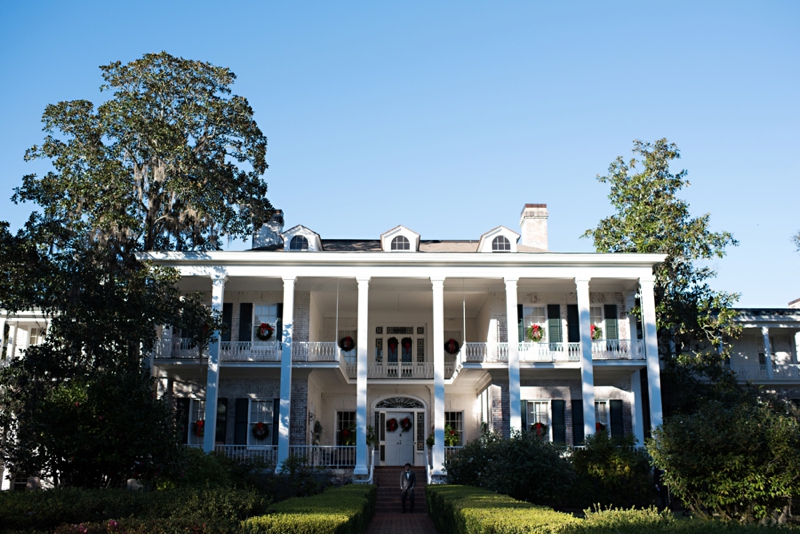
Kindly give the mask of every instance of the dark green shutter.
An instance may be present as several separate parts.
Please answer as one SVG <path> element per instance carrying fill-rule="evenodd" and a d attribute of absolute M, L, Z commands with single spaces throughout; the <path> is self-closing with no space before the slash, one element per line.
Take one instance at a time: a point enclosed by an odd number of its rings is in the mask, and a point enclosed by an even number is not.
<path fill-rule="evenodd" d="M 253 307 L 253 303 L 240 303 L 239 326 L 239 341 L 245 342 L 249 342 L 252 340 L 253 330 L 252 319 Z"/>
<path fill-rule="evenodd" d="M 643 326 L 641 320 L 641 304 L 638 298 L 635 301 L 635 306 L 639 309 L 640 313 L 636 318 L 636 339 L 639 340 L 643 339 Z"/>
<path fill-rule="evenodd" d="M 606 329 L 605 336 L 606 340 L 619 340 L 618 332 L 617 305 L 604 305 L 605 325 Z"/>
<path fill-rule="evenodd" d="M 552 419 L 553 441 L 555 443 L 566 443 L 565 403 L 565 400 L 551 400 Z"/>
<path fill-rule="evenodd" d="M 560 310 L 560 305 L 556 304 L 547 306 L 548 326 L 548 337 L 550 343 L 557 343 L 562 341 L 561 319 Z"/>
<path fill-rule="evenodd" d="M 220 338 L 222 342 L 223 341 L 231 342 L 232 320 L 233 303 L 224 303 L 222 313 L 222 320 L 223 326 Z"/>
<path fill-rule="evenodd" d="M 568 304 L 567 309 L 568 342 L 572 343 L 581 342 L 580 331 L 580 324 L 578 306 L 574 304 Z"/>
<path fill-rule="evenodd" d="M 187 444 L 188 442 L 189 421 L 190 415 L 190 399 L 186 398 L 178 398 L 176 401 L 176 427 L 178 443 Z"/>
<path fill-rule="evenodd" d="M 234 441 L 234 445 L 247 445 L 248 421 L 249 403 L 249 399 L 245 398 L 238 398 L 235 402 L 235 418 Z"/>
<path fill-rule="evenodd" d="M 582 400 L 572 400 L 572 417 L 573 439 L 573 446 L 581 445 L 584 441 L 584 421 L 582 404 Z"/>
<path fill-rule="evenodd" d="M 624 437 L 623 411 L 623 400 L 609 400 L 610 408 L 610 432 L 612 437 Z"/>
<path fill-rule="evenodd" d="M 278 445 L 279 428 L 280 414 L 280 399 L 276 398 L 273 402 L 273 424 L 272 441 L 273 445 Z"/>
<path fill-rule="evenodd" d="M 276 325 L 277 341 L 282 341 L 283 317 L 283 303 L 277 303 L 277 318 Z"/>
<path fill-rule="evenodd" d="M 524 316 L 523 305 L 517 305 L 518 334 L 518 342 L 522 342 L 527 341 L 525 337 Z"/>
<path fill-rule="evenodd" d="M 217 409 L 215 443 L 225 444 L 227 433 L 227 410 L 228 406 L 227 402 L 227 398 L 218 399 Z"/>
<path fill-rule="evenodd" d="M 521 404 L 521 409 L 520 413 L 521 417 L 521 424 L 523 432 L 528 430 L 527 418 L 527 414 L 528 410 L 527 409 L 528 401 L 522 399 Z"/>

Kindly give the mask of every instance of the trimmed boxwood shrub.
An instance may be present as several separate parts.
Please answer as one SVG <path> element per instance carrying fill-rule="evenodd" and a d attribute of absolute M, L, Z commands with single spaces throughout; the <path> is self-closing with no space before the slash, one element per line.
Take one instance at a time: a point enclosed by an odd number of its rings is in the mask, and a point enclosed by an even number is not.
<path fill-rule="evenodd" d="M 443 534 L 534 533 L 560 533 L 566 526 L 581 521 L 568 514 L 555 512 L 551 508 L 516 500 L 506 495 L 501 495 L 488 490 L 467 486 L 441 485 L 443 486 L 426 486 L 426 498 L 429 512 L 439 533 Z"/>
<path fill-rule="evenodd" d="M 289 534 L 364 534 L 374 512 L 377 491 L 374 485 L 349 485 L 340 488 L 332 489 L 311 497 L 289 499 L 270 507 L 266 515 L 251 518 L 243 522 L 243 532 L 250 534 L 278 532 Z"/>

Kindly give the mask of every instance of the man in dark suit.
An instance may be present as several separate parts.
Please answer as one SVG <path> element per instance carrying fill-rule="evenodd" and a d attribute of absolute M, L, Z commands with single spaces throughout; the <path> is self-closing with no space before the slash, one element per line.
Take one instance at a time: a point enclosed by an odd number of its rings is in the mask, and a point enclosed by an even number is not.
<path fill-rule="evenodd" d="M 401 473 L 400 486 L 402 493 L 402 513 L 406 513 L 406 500 L 410 492 L 410 512 L 414 513 L 414 491 L 416 479 L 415 478 L 415 473 L 411 469 L 410 463 L 405 463 L 405 470 Z"/>

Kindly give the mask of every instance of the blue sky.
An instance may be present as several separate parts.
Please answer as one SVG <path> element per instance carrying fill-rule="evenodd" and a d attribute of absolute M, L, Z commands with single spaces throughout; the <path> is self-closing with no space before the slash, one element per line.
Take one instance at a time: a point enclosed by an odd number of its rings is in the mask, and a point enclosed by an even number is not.
<path fill-rule="evenodd" d="M 24 150 L 42 139 L 40 115 L 48 103 L 81 98 L 101 102 L 99 65 L 160 51 L 230 67 L 238 76 L 233 92 L 247 97 L 269 142 L 267 180 L 272 202 L 285 211 L 287 227 L 302 223 L 328 238 L 373 238 L 400 223 L 428 238 L 474 239 L 500 223 L 517 230 L 519 213 L 525 202 L 548 203 L 552 251 L 591 251 L 591 243 L 578 237 L 611 212 L 607 187 L 595 180 L 618 154 L 629 158 L 633 139 L 670 139 L 683 151 L 673 170 L 688 169 L 691 186 L 682 193 L 695 215 L 710 213 L 713 230 L 730 230 L 741 243 L 713 265 L 719 272 L 714 288 L 742 293 L 741 306 L 783 306 L 800 295 L 800 256 L 790 239 L 800 228 L 797 209 L 800 183 L 800 2 L 380 2 L 30 2 L 2 2 L 0 24 L 0 217 L 19 227 L 33 207 L 13 205 L 8 199 L 24 174 L 47 171 L 45 162 L 24 163 Z"/>

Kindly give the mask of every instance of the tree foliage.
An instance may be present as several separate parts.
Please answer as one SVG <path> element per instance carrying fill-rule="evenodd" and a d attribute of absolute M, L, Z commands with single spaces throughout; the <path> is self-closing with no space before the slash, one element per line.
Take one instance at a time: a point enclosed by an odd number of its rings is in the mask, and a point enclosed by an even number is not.
<path fill-rule="evenodd" d="M 661 428 L 655 430 L 653 439 L 648 441 L 647 448 L 656 466 L 664 472 L 663 479 L 674 494 L 698 515 L 709 517 L 717 515 L 723 518 L 747 523 L 767 518 L 777 518 L 791 505 L 791 496 L 800 492 L 800 425 L 795 417 L 778 412 L 779 404 L 760 403 L 753 396 L 750 401 L 728 404 L 715 400 L 705 401 L 695 414 L 670 417 Z"/>
<path fill-rule="evenodd" d="M 689 186 L 686 169 L 674 174 L 669 163 L 681 157 L 677 146 L 663 138 L 652 144 L 636 140 L 633 149 L 635 156 L 627 164 L 621 156 L 610 164 L 607 176 L 598 176 L 598 180 L 611 186 L 609 197 L 615 214 L 601 220 L 597 227 L 586 231 L 583 237 L 591 237 L 597 252 L 626 253 L 666 253 L 666 260 L 654 269 L 656 313 L 660 350 L 677 355 L 701 340 L 705 342 L 703 348 L 720 346 L 725 336 L 738 334 L 733 319 L 735 315 L 731 308 L 739 295 L 711 290 L 708 282 L 717 273 L 702 261 L 725 257 L 725 247 L 739 244 L 729 232 L 711 232 L 709 213 L 698 217 L 691 217 L 688 203 L 677 196 L 681 189 Z"/>
<path fill-rule="evenodd" d="M 36 202 L 43 210 L 46 219 L 59 221 L 80 233 L 141 250 L 212 250 L 220 247 L 222 236 L 243 237 L 252 232 L 253 224 L 263 222 L 272 208 L 266 197 L 266 184 L 259 178 L 267 168 L 265 156 L 267 142 L 253 118 L 253 111 L 245 98 L 230 94 L 235 75 L 228 69 L 172 56 L 164 52 L 146 55 L 128 64 L 117 62 L 101 67 L 104 83 L 100 90 L 113 90 L 113 97 L 96 107 L 88 100 L 67 101 L 47 106 L 43 116 L 45 142 L 26 151 L 26 160 L 49 159 L 55 169 L 40 178 L 33 174 L 24 177 L 12 200 Z"/>

